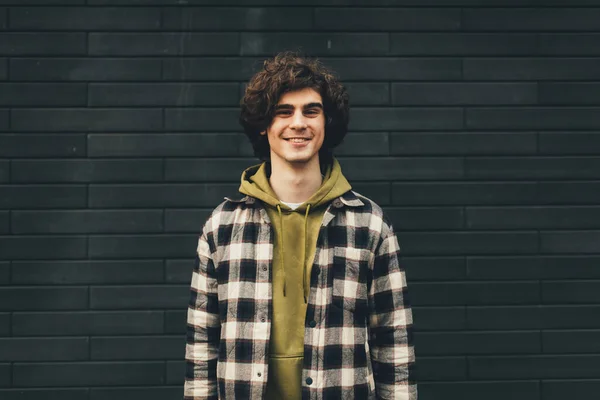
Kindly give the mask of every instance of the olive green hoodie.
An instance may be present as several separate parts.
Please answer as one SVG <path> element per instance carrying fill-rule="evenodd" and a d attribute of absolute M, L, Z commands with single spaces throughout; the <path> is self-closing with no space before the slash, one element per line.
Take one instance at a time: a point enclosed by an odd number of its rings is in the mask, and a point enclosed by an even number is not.
<path fill-rule="evenodd" d="M 264 162 L 246 169 L 242 174 L 240 192 L 261 200 L 264 204 L 275 233 L 272 279 L 273 312 L 270 344 L 269 367 L 266 399 L 301 400 L 301 382 L 304 347 L 304 337 L 306 306 L 310 293 L 310 274 L 316 247 L 316 241 L 327 205 L 333 200 L 352 188 L 342 173 L 339 162 L 334 158 L 332 165 L 328 166 L 324 174 L 321 186 L 310 198 L 294 210 L 281 202 L 273 191 L 269 183 L 270 163 Z"/>

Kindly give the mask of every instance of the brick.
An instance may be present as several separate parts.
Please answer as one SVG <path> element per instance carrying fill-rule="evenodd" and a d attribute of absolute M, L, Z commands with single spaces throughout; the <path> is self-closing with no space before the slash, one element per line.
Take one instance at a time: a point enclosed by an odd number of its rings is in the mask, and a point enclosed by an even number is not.
<path fill-rule="evenodd" d="M 11 383 L 11 364 L 0 364 L 0 388 L 3 387 L 9 387 Z M 1 395 L 3 391 L 0 390 Z"/>
<path fill-rule="evenodd" d="M 466 329 L 473 330 L 514 330 L 541 329 L 543 325 L 542 320 L 542 314 L 540 306 L 527 306 L 520 305 L 516 306 L 468 306 L 466 310 Z"/>
<path fill-rule="evenodd" d="M 15 260 L 20 259 L 74 259 L 83 258 L 87 256 L 86 247 L 87 245 L 85 237 L 75 236 L 62 236 L 58 237 L 46 236 L 0 236 L 0 259 L 11 259 Z"/>
<path fill-rule="evenodd" d="M 596 353 L 599 351 L 600 347 L 598 339 L 600 338 L 600 330 L 572 330 L 568 331 L 542 331 L 542 340 L 544 353 L 562 354 L 567 353 Z"/>
<path fill-rule="evenodd" d="M 588 204 L 597 205 L 600 200 L 600 182 L 595 182 L 539 182 L 539 195 L 543 202 L 549 204 Z"/>
<path fill-rule="evenodd" d="M 385 33 L 299 33 L 279 32 L 275 33 L 259 32 L 241 32 L 240 36 L 241 56 L 270 56 L 284 49 L 294 50 L 298 49 L 314 56 L 368 56 L 387 55 L 389 47 L 389 35 Z"/>
<path fill-rule="evenodd" d="M 7 28 L 7 22 L 8 14 L 8 10 L 4 8 L 0 8 L 0 30 L 3 30 Z M 0 3 L 1 6 L 3 4 L 1 3 Z"/>
<path fill-rule="evenodd" d="M 353 189 L 352 190 L 375 201 L 375 202 L 381 206 L 386 206 L 391 205 L 391 194 L 390 187 L 389 183 L 385 182 L 367 182 L 353 181 L 352 185 Z"/>
<path fill-rule="evenodd" d="M 466 175 L 471 178 L 482 179 L 575 179 L 596 178 L 600 177 L 600 158 L 594 157 L 501 157 L 487 158 L 483 157 L 479 158 L 474 157 L 465 159 Z"/>
<path fill-rule="evenodd" d="M 8 63 L 7 59 L 3 58 L 0 58 L 0 80 L 6 80 L 8 77 Z"/>
<path fill-rule="evenodd" d="M 596 267 L 600 260 L 600 256 L 577 255 L 571 256 L 566 256 L 552 255 L 550 256 L 540 257 L 541 267 L 541 277 L 544 279 L 600 279 L 600 270 Z"/>
<path fill-rule="evenodd" d="M 49 83 L 0 83 L 0 106 L 8 106 L 12 107 L 21 106 L 86 106 L 87 89 L 85 84 L 79 83 L 63 83 L 59 84 Z"/>
<path fill-rule="evenodd" d="M 536 204 L 538 200 L 537 187 L 535 183 L 527 182 L 471 182 L 401 183 L 393 182 L 392 187 L 392 203 L 398 205 L 417 205 L 421 206 L 432 205 L 458 205 L 499 204 Z"/>
<path fill-rule="evenodd" d="M 168 309 L 165 313 L 165 333 L 172 334 L 185 334 L 187 329 L 186 325 L 187 321 L 187 310 L 179 310 L 173 311 Z"/>
<path fill-rule="evenodd" d="M 8 130 L 9 124 L 9 111 L 0 109 L 0 131 L 4 131 Z"/>
<path fill-rule="evenodd" d="M 464 217 L 463 209 L 458 207 L 452 208 L 448 207 L 438 208 L 427 207 L 419 208 L 414 207 L 406 208 L 390 208 L 386 209 L 387 216 L 391 221 L 396 231 L 425 230 L 446 230 L 461 229 L 464 225 Z"/>
<path fill-rule="evenodd" d="M 13 312 L 17 311 L 34 310 L 75 310 L 88 308 L 88 287 L 73 287 L 14 287 L 0 288 L 0 311 L 9 311 Z"/>
<path fill-rule="evenodd" d="M 592 82 L 580 83 L 582 82 L 558 82 L 556 83 L 542 82 L 538 84 L 539 86 L 539 98 L 540 104 L 551 105 L 596 105 L 600 104 L 600 84 Z"/>
<path fill-rule="evenodd" d="M 379 158 L 362 158 L 363 163 L 356 163 L 355 160 L 343 158 L 339 160 L 345 175 L 350 181 L 357 180 L 395 180 L 399 179 L 404 180 L 425 180 L 448 179 L 458 179 L 463 177 L 463 169 L 462 160 L 458 158 L 415 158 L 381 157 Z"/>
<path fill-rule="evenodd" d="M 415 332 L 414 341 L 415 348 L 418 348 L 421 355 L 451 355 L 492 354 L 521 354 L 540 353 L 542 348 L 539 331 L 515 332 L 502 332 Z"/>
<path fill-rule="evenodd" d="M 537 8 L 483 8 L 463 9 L 461 23 L 462 30 L 508 31 L 576 31 L 596 30 L 600 29 L 600 8 Z"/>
<path fill-rule="evenodd" d="M 465 311 L 464 307 L 417 307 L 413 307 L 413 325 L 415 332 L 423 331 L 456 330 L 461 330 L 465 328 Z"/>
<path fill-rule="evenodd" d="M 553 33 L 537 33 L 538 41 L 538 49 L 537 53 L 540 55 L 552 55 L 575 56 L 587 56 L 587 57 L 600 55 L 600 35 L 597 33 L 561 33 L 557 34 Z"/>
<path fill-rule="evenodd" d="M 103 81 L 141 81 L 157 79 L 161 79 L 161 60 L 132 58 L 128 59 L 108 58 L 25 58 L 16 59 L 12 58 L 10 62 L 11 80 L 28 81 L 90 81 L 94 82 Z"/>
<path fill-rule="evenodd" d="M 159 387 L 137 388 L 91 388 L 90 396 L 90 400 L 129 400 L 134 399 L 157 400 L 178 400 L 183 398 L 183 384 L 176 387 Z"/>
<path fill-rule="evenodd" d="M 9 33 L 0 33 L 0 54 L 15 56 L 37 56 L 41 55 L 50 56 L 74 56 L 86 54 L 86 38 L 84 33 L 61 33 L 45 32 L 41 33 L 23 32 L 11 32 Z M 20 73 L 11 68 L 10 76 L 13 81 Z M 11 65 L 18 61 L 14 59 L 10 60 Z"/>
<path fill-rule="evenodd" d="M 352 7 L 342 8 L 315 8 L 315 25 L 317 29 L 327 30 L 390 31 L 426 31 L 430 30 L 449 31 L 458 30 L 461 25 L 461 13 L 459 9 L 453 8 L 364 8 Z"/>
<path fill-rule="evenodd" d="M 444 108 L 440 107 L 432 108 L 354 108 L 352 114 L 353 116 L 349 126 L 351 130 L 362 131 L 381 130 L 385 131 L 392 130 L 424 130 L 447 129 L 462 129 L 464 122 L 462 109 L 456 108 Z"/>
<path fill-rule="evenodd" d="M 160 109 L 104 109 L 75 108 L 71 109 L 11 109 L 11 127 L 16 131 L 87 131 L 91 132 L 100 131 L 149 131 L 162 129 L 162 114 Z"/>
<path fill-rule="evenodd" d="M 90 354 L 91 360 L 154 360 L 159 359 L 163 360 L 172 359 L 183 359 L 185 355 L 185 346 L 186 344 L 185 335 L 177 336 L 143 337 L 136 336 L 132 337 L 104 337 L 92 338 L 91 343 L 91 350 Z"/>
<path fill-rule="evenodd" d="M 389 155 L 389 143 L 388 134 L 385 132 L 357 132 L 355 133 L 350 133 L 346 136 L 341 144 L 334 151 L 336 157 L 339 156 L 351 156 L 355 155 L 360 156 L 366 156 Z"/>
<path fill-rule="evenodd" d="M 6 161 L 0 160 L 0 183 L 4 182 L 8 182 L 10 178 L 10 161 Z"/>
<path fill-rule="evenodd" d="M 146 286 L 100 286 L 91 288 L 90 299 L 90 307 L 93 309 L 166 309 L 183 309 L 187 306 L 189 299 L 189 285 L 170 285 L 152 286 L 148 285 Z"/>
<path fill-rule="evenodd" d="M 45 400 L 80 400 L 88 397 L 88 388 L 52 389 L 25 389 L 21 388 L 19 389 L 12 389 L 0 390 L 0 397 L 4 400 L 36 400 L 42 398 Z"/>
<path fill-rule="evenodd" d="M 508 280 L 531 279 L 541 279 L 542 275 L 542 268 L 544 268 L 544 258 L 533 256 L 524 256 L 519 257 L 507 256 L 499 257 L 495 256 L 493 257 L 467 257 L 467 272 L 469 279 L 475 280 L 479 279 L 492 280 Z"/>
<path fill-rule="evenodd" d="M 26 361 L 79 361 L 88 359 L 88 338 L 7 338 L 5 339 L 0 339 L 0 361 L 9 361 L 13 362 Z"/>
<path fill-rule="evenodd" d="M 9 260 L 4 262 L 0 262 L 0 285 L 8 284 L 10 280 L 10 264 Z"/>
<path fill-rule="evenodd" d="M 600 230 L 587 230 L 585 231 L 550 231 L 540 232 L 540 251 L 544 253 L 571 253 L 588 254 L 600 252 Z"/>
<path fill-rule="evenodd" d="M 11 324 L 10 320 L 11 314 L 9 313 L 0 313 L 0 337 L 7 336 L 11 335 Z"/>
<path fill-rule="evenodd" d="M 263 63 L 258 59 L 233 57 L 225 58 L 214 58 L 193 58 L 165 59 L 162 61 L 163 67 L 163 77 L 165 80 L 200 81 L 247 81 L 252 75 Z"/>
<path fill-rule="evenodd" d="M 165 215 L 165 232 L 175 232 L 179 233 L 184 232 L 198 233 L 201 232 L 203 224 L 207 220 L 213 209 L 204 209 L 200 210 L 194 209 L 176 209 L 174 210 L 166 210 Z"/>
<path fill-rule="evenodd" d="M 0 211 L 0 234 L 5 234 L 9 233 L 10 219 L 10 215 L 8 211 Z M 1 276 L 2 276 L 1 272 L 0 273 L 0 283 L 2 280 Z M 0 265 L 0 270 L 1 270 L 1 266 Z"/>
<path fill-rule="evenodd" d="M 419 132 L 397 133 L 390 133 L 390 154 L 395 155 L 483 155 L 487 154 L 494 155 L 535 154 L 537 150 L 537 134 L 532 132 L 521 132 L 517 133 L 505 132 L 446 132 L 442 133 L 432 132 Z"/>
<path fill-rule="evenodd" d="M 538 304 L 540 300 L 539 285 L 538 281 L 522 281 L 520 282 L 442 282 L 436 283 L 412 282 L 409 291 L 409 297 L 411 304 L 420 306 L 481 305 Z"/>
<path fill-rule="evenodd" d="M 51 208 L 81 208 L 85 207 L 87 200 L 87 193 L 85 185 L 0 185 L 0 208 L 26 208 L 30 209 Z"/>
<path fill-rule="evenodd" d="M 350 103 L 352 107 L 357 105 L 361 106 L 366 105 L 370 106 L 373 105 L 390 105 L 390 87 L 388 83 L 378 82 L 367 82 L 363 83 L 355 82 L 351 82 L 345 85 L 348 91 L 350 98 Z"/>
<path fill-rule="evenodd" d="M 533 83 L 475 83 L 471 82 L 457 83 L 393 83 L 391 90 L 393 104 L 398 105 L 504 105 L 537 104 L 537 85 Z"/>
<path fill-rule="evenodd" d="M 466 223 L 468 228 L 477 229 L 557 229 L 580 228 L 600 228 L 600 207 L 541 207 L 488 207 L 466 208 Z"/>
<path fill-rule="evenodd" d="M 241 159 L 225 158 L 207 158 L 201 159 L 195 158 L 191 159 L 167 159 L 165 166 L 165 179 L 169 181 L 219 182 L 230 182 L 239 181 L 242 171 L 253 165 L 259 164 L 256 159 L 240 158 Z"/>
<path fill-rule="evenodd" d="M 544 304 L 568 304 L 591 303 L 600 303 L 600 294 L 598 291 L 600 284 L 597 280 L 592 281 L 562 280 L 558 280 L 554 281 L 542 281 L 542 299 Z"/>
<path fill-rule="evenodd" d="M 464 0 L 448 2 L 448 0 L 254 0 L 253 4 L 269 6 L 294 5 L 309 6 L 359 6 L 446 6 L 505 6 L 510 5 L 523 7 L 524 6 L 546 6 L 551 5 L 590 6 L 597 5 L 596 0 L 575 0 L 571 1 L 559 0 Z M 88 3 L 97 5 L 114 4 L 124 5 L 129 4 L 179 5 L 178 0 L 89 0 Z M 194 0 L 194 5 L 204 5 L 208 6 L 217 5 L 229 5 L 233 6 L 248 5 L 244 0 Z M 37 0 L 24 0 L 35 4 Z M 17 1 L 15 0 L 1 0 L 4 1 Z"/>
<path fill-rule="evenodd" d="M 600 320 L 596 317 L 600 311 L 600 306 L 596 305 L 555 305 L 551 306 L 541 306 L 542 328 L 553 329 L 581 329 L 600 328 Z"/>
<path fill-rule="evenodd" d="M 185 362 L 181 361 L 166 361 L 166 376 L 167 376 L 166 380 L 167 384 L 172 384 L 183 385 L 185 376 L 186 366 Z"/>
<path fill-rule="evenodd" d="M 538 143 L 539 153 L 542 154 L 595 155 L 600 152 L 600 133 L 578 132 L 540 132 L 538 136 Z"/>
<path fill-rule="evenodd" d="M 463 257 L 404 257 L 402 263 L 406 272 L 407 281 L 426 281 L 434 278 L 437 280 L 461 280 L 466 278 L 466 274 L 465 261 Z M 400 243 L 401 248 L 404 245 Z"/>
<path fill-rule="evenodd" d="M 84 135 L 78 134 L 69 134 L 63 135 L 57 134 L 53 135 L 19 134 L 0 134 L 0 157 L 18 158 L 41 157 L 61 157 L 65 158 L 72 157 L 81 157 L 86 155 L 86 139 Z"/>
<path fill-rule="evenodd" d="M 333 69 L 340 77 L 343 82 L 350 81 L 379 81 L 392 80 L 396 81 L 415 80 L 433 81 L 446 80 L 462 80 L 462 68 L 460 60 L 445 58 L 378 58 L 374 57 L 364 58 L 343 58 L 333 58 L 321 59 L 325 64 Z"/>
<path fill-rule="evenodd" d="M 240 47 L 238 33 L 213 33 L 191 34 L 187 31 L 179 33 L 90 33 L 88 41 L 89 54 L 99 56 L 166 56 L 201 55 L 210 56 L 237 55 Z"/>
<path fill-rule="evenodd" d="M 163 212 L 159 210 L 129 210 L 125 211 L 109 210 L 74 210 L 72 211 L 13 211 L 11 216 L 11 229 L 13 234 L 70 233 L 128 233 L 163 232 Z"/>
<path fill-rule="evenodd" d="M 215 207 L 222 202 L 224 197 L 237 193 L 240 184 L 227 184 L 212 183 L 208 184 L 144 184 L 110 185 L 90 185 L 89 191 L 90 195 L 89 205 L 93 208 L 134 208 L 157 207 Z"/>
<path fill-rule="evenodd" d="M 13 385 L 24 387 L 50 387 L 71 386 L 75 387 L 86 386 L 112 386 L 135 385 L 164 385 L 164 362 L 81 362 L 79 363 L 14 363 L 13 368 Z"/>
<path fill-rule="evenodd" d="M 572 107 L 568 108 L 560 107 L 552 107 L 510 108 L 475 108 L 466 110 L 466 124 L 468 128 L 473 129 L 595 129 L 600 127 L 600 109 L 595 107 Z"/>
<path fill-rule="evenodd" d="M 398 239 L 404 249 L 404 255 L 457 255 L 494 254 L 498 255 L 505 254 L 530 254 L 538 252 L 538 236 L 535 231 L 521 232 L 401 232 L 397 234 Z"/>
<path fill-rule="evenodd" d="M 236 106 L 239 102 L 238 83 L 233 83 L 136 83 L 132 84 L 126 83 L 115 84 L 111 83 L 92 83 L 89 87 L 89 106 Z"/>
<path fill-rule="evenodd" d="M 440 33 L 392 33 L 390 40 L 390 54 L 401 56 L 480 56 L 487 55 L 496 57 L 501 55 L 512 56 L 530 56 L 536 52 L 536 34 L 492 33 L 473 33 L 453 32 L 452 31 Z"/>
<path fill-rule="evenodd" d="M 109 236 L 94 236 L 89 238 L 89 257 L 100 259 L 113 258 L 162 258 L 188 256 L 193 255 L 197 244 L 197 239 L 192 235 L 113 235 Z"/>
<path fill-rule="evenodd" d="M 596 379 L 592 380 L 562 380 L 542 381 L 541 384 L 543 396 L 542 400 L 557 400 L 569 397 L 581 399 L 590 398 L 589 396 L 593 393 L 597 393 L 600 389 L 600 381 Z"/>
<path fill-rule="evenodd" d="M 504 381 L 500 382 L 462 382 L 440 383 L 424 383 L 418 385 L 419 396 L 430 399 L 439 399 L 443 398 L 467 400 L 477 400 L 485 398 L 487 400 L 503 400 L 509 398 L 512 400 L 528 400 L 540 398 L 540 385 L 538 381 Z"/>
<path fill-rule="evenodd" d="M 88 7 L 15 7 L 10 9 L 10 28 L 18 30 L 38 30 L 42 31 L 53 30 L 151 30 L 160 28 L 160 11 L 155 8 L 143 8 L 139 7 L 131 8 L 122 7 L 116 8 Z"/>
<path fill-rule="evenodd" d="M 165 109 L 165 128 L 170 131 L 240 131 L 240 126 L 238 121 L 239 117 L 239 109 L 211 108 L 181 108 L 179 109 Z"/>
<path fill-rule="evenodd" d="M 466 357 L 451 357 L 447 356 L 443 357 L 437 357 L 425 356 L 416 358 L 416 375 L 415 379 L 419 382 L 428 381 L 442 381 L 465 380 L 467 376 L 467 364 Z"/>
<path fill-rule="evenodd" d="M 179 8 L 163 8 L 163 28 L 169 30 L 204 31 L 227 30 L 238 30 L 242 31 L 251 30 L 309 30 L 313 28 L 313 10 L 309 8 L 272 7 L 264 8 L 249 7 L 244 3 L 246 7 L 232 8 L 193 7 Z"/>
<path fill-rule="evenodd" d="M 168 283 L 180 283 L 189 284 L 191 280 L 193 266 L 195 261 L 191 258 L 189 259 L 166 260 L 165 273 L 165 281 Z"/>
<path fill-rule="evenodd" d="M 572 80 L 579 81 L 599 79 L 600 75 L 600 59 L 596 58 L 480 58 L 463 59 L 463 80 L 480 80 L 501 81 L 505 80 L 518 81 Z"/>
<path fill-rule="evenodd" d="M 162 334 L 164 330 L 164 320 L 163 311 L 124 311 L 102 312 L 92 311 L 46 312 L 42 313 L 32 312 L 12 312 L 12 330 L 13 336 L 60 336 L 91 335 L 98 336 L 107 335 Z"/>
<path fill-rule="evenodd" d="M 93 157 L 142 157 L 199 156 L 203 157 L 238 156 L 244 155 L 244 148 L 251 147 L 248 139 L 240 134 L 219 133 L 215 134 L 208 133 L 202 134 L 176 134 L 171 133 L 167 134 L 88 134 L 88 156 Z"/>
<path fill-rule="evenodd" d="M 511 379 L 527 379 L 580 378 L 593 378 L 597 376 L 596 372 L 600 366 L 600 357 L 596 355 L 534 355 L 530 356 L 474 356 L 468 358 L 468 365 L 471 379 L 492 379 L 496 380 Z"/>
<path fill-rule="evenodd" d="M 114 160 L 101 160 L 79 159 L 77 160 L 18 160 L 12 162 L 12 181 L 22 183 L 55 182 L 59 183 L 70 182 L 74 183 L 83 182 L 125 182 L 162 181 L 163 173 L 163 161 L 158 159 Z"/>
<path fill-rule="evenodd" d="M 158 283 L 163 282 L 164 269 L 162 260 L 90 261 L 85 261 L 52 261 L 20 262 L 15 260 L 12 264 L 12 282 L 19 285 L 54 284 L 93 284 Z"/>

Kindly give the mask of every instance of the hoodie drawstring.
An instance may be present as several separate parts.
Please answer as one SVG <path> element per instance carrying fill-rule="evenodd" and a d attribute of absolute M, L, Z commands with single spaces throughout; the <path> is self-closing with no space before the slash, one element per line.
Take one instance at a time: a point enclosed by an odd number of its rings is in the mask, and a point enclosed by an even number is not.
<path fill-rule="evenodd" d="M 302 261 L 303 259 L 303 292 L 304 302 L 306 305 L 309 294 L 309 284 L 307 281 L 306 267 L 308 250 L 307 252 L 308 236 L 308 217 L 311 207 L 310 202 L 307 206 L 305 213 L 304 229 L 303 254 Z M 279 245 L 280 257 L 282 265 L 283 281 L 283 294 L 286 298 L 286 290 L 287 282 L 286 278 L 284 253 L 283 230 L 283 221 L 282 212 L 280 204 L 276 205 L 279 218 L 279 225 L 280 225 L 278 234 L 279 238 Z"/>
<path fill-rule="evenodd" d="M 283 292 L 284 298 L 286 295 L 286 280 L 285 265 L 284 254 L 283 247 L 284 249 L 283 238 L 283 221 L 281 208 L 279 203 L 276 207 L 277 207 L 279 218 L 280 227 L 279 232 L 279 243 L 280 257 L 282 265 L 283 277 Z"/>

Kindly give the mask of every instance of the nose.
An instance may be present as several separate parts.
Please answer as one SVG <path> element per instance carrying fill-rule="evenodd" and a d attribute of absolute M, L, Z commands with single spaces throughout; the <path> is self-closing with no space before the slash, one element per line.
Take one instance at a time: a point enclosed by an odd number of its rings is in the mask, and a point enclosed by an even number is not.
<path fill-rule="evenodd" d="M 293 114 L 292 121 L 291 120 L 290 128 L 296 130 L 301 130 L 306 129 L 307 125 L 306 122 L 305 117 L 302 112 L 297 112 Z"/>

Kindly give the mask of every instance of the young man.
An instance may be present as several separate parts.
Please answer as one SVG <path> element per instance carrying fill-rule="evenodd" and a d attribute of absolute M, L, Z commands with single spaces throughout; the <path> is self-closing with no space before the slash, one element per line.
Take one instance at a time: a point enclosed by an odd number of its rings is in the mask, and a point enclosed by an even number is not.
<path fill-rule="evenodd" d="M 250 81 L 241 104 L 241 123 L 262 163 L 243 171 L 239 191 L 246 196 L 239 199 L 226 198 L 213 212 L 205 224 L 198 244 L 196 262 L 193 273 L 187 324 L 185 399 L 417 399 L 417 390 L 414 375 L 414 350 L 412 342 L 412 312 L 408 301 L 404 271 L 399 263 L 399 246 L 391 225 L 377 204 L 352 190 L 332 152 L 346 134 L 348 122 L 348 96 L 345 89 L 319 61 L 286 52 L 264 62 L 263 68 Z"/>

